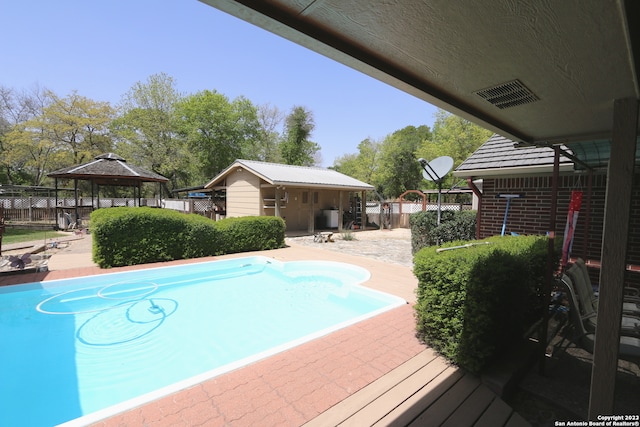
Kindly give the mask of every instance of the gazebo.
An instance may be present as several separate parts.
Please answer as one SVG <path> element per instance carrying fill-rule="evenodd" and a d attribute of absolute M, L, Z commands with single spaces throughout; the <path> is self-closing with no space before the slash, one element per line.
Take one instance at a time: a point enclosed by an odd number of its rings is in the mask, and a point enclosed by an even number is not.
<path fill-rule="evenodd" d="M 63 208 L 59 206 L 58 197 L 58 179 L 74 179 L 74 204 L 75 218 L 78 219 L 78 180 L 91 181 L 91 210 L 100 205 L 99 198 L 100 186 L 110 186 L 133 187 L 134 199 L 137 199 L 137 206 L 141 206 L 141 190 L 143 182 L 168 182 L 167 178 L 154 172 L 148 171 L 140 167 L 128 164 L 125 159 L 113 153 L 106 153 L 95 157 L 92 161 L 84 164 L 72 166 L 51 172 L 47 176 L 55 179 L 56 210 Z M 57 219 L 60 212 L 56 212 Z M 160 186 L 160 195 L 162 190 Z"/>

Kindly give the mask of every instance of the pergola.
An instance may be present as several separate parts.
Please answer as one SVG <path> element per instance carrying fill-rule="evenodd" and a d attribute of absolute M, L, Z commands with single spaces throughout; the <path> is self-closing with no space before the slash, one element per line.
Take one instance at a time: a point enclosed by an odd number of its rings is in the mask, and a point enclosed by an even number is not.
<path fill-rule="evenodd" d="M 447 0 L 381 2 L 366 0 L 275 0 L 258 2 L 245 0 L 201 0 L 206 3 L 331 58 L 517 142 L 549 146 L 603 142 L 610 145 L 600 281 L 608 286 L 601 288 L 593 367 L 589 419 L 595 419 L 600 414 L 611 414 L 614 408 L 614 396 L 632 184 L 634 174 L 640 91 L 640 2 L 633 0 L 570 0 L 557 2 L 490 0 L 453 3 Z"/>
<path fill-rule="evenodd" d="M 137 206 L 141 206 L 141 190 L 143 182 L 167 182 L 168 179 L 158 174 L 127 163 L 125 159 L 113 153 L 106 153 L 97 156 L 90 162 L 53 171 L 46 176 L 55 178 L 56 207 L 58 207 L 58 179 L 74 180 L 74 206 L 76 219 L 78 215 L 78 181 L 83 180 L 91 182 L 91 209 L 99 205 L 100 186 L 110 186 L 133 187 L 134 199 L 138 200 Z"/>

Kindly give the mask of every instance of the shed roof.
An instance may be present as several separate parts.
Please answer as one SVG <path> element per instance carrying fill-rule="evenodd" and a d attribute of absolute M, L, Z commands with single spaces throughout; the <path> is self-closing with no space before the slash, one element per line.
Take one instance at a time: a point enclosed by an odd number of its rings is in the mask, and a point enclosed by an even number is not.
<path fill-rule="evenodd" d="M 48 174 L 48 177 L 76 179 L 99 181 L 102 183 L 119 184 L 126 182 L 165 182 L 169 180 L 165 177 L 154 172 L 148 171 L 140 167 L 128 164 L 125 159 L 113 153 L 106 153 L 95 157 L 92 161 L 84 164 L 71 166 L 54 171 Z"/>
<path fill-rule="evenodd" d="M 220 184 L 228 175 L 239 168 L 243 168 L 270 184 L 279 186 L 329 188 L 336 189 L 359 191 L 366 190 L 373 190 L 374 187 L 366 183 L 333 170 L 319 167 L 307 167 L 281 164 L 247 160 L 237 160 L 205 185 L 205 188 L 210 188 Z"/>
<path fill-rule="evenodd" d="M 552 173 L 554 153 L 553 148 L 532 146 L 518 147 L 514 141 L 499 135 L 494 134 L 469 157 L 454 170 L 454 176 L 463 177 L 484 177 L 499 175 L 522 175 Z M 560 171 L 573 170 L 573 162 L 567 157 L 560 154 Z"/>

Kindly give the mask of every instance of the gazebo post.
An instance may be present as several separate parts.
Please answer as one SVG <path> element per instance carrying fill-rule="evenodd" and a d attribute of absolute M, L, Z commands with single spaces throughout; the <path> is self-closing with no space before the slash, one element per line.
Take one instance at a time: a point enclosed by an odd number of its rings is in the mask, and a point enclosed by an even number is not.
<path fill-rule="evenodd" d="M 95 184 L 93 180 L 90 181 L 91 185 L 91 202 L 92 212 L 95 208 L 94 201 L 95 194 L 94 193 L 94 184 Z"/>
<path fill-rule="evenodd" d="M 58 221 L 58 177 L 54 178 L 55 196 L 54 217 L 54 225 L 55 223 L 54 229 L 57 230 L 59 226 Z"/>
<path fill-rule="evenodd" d="M 79 218 L 78 209 L 78 181 L 76 177 L 74 180 L 74 208 L 75 222 L 77 226 Z"/>

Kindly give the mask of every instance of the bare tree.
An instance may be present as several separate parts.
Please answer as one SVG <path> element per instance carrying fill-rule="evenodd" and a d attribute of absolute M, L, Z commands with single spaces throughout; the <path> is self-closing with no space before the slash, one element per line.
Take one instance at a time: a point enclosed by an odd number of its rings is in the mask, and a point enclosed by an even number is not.
<path fill-rule="evenodd" d="M 259 160 L 270 162 L 279 162 L 281 159 L 279 153 L 279 145 L 282 138 L 279 130 L 282 126 L 284 118 L 284 113 L 280 111 L 277 107 L 269 104 L 264 104 L 257 107 L 257 116 L 260 128 L 258 136 L 256 156 Z"/>

